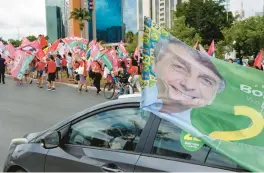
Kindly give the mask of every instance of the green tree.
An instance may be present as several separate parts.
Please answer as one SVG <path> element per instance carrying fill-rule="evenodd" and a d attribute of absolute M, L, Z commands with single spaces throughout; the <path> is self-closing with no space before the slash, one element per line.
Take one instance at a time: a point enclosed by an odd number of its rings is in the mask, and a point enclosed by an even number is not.
<path fill-rule="evenodd" d="M 186 43 L 191 46 L 194 46 L 195 43 L 198 39 L 200 42 L 201 38 L 194 28 L 189 27 L 185 22 L 185 17 L 183 16 L 175 19 L 174 20 L 172 28 L 169 30 L 171 34 L 180 40 Z"/>
<path fill-rule="evenodd" d="M 10 43 L 15 47 L 19 47 L 21 44 L 21 40 L 19 40 L 9 39 L 8 42 Z"/>
<path fill-rule="evenodd" d="M 134 53 L 135 50 L 138 45 L 138 33 L 133 36 L 133 41 L 126 46 L 126 48 L 129 54 L 130 53 Z"/>
<path fill-rule="evenodd" d="M 82 33 L 85 25 L 85 21 L 89 22 L 90 21 L 92 17 L 90 13 L 86 10 L 88 9 L 82 8 L 75 8 L 74 10 L 70 12 L 70 19 L 77 20 L 79 23 L 80 28 L 81 32 L 81 36 L 82 35 L 84 34 Z"/>
<path fill-rule="evenodd" d="M 7 40 L 6 42 L 1 36 L 0 38 L 0 42 L 1 40 L 3 44 L 7 44 Z"/>
<path fill-rule="evenodd" d="M 34 41 L 38 39 L 36 36 L 30 35 L 32 36 L 27 36 L 27 38 L 30 42 Z"/>
<path fill-rule="evenodd" d="M 246 56 L 252 56 L 256 57 L 259 51 L 263 48 L 264 48 L 264 18 L 263 16 L 260 16 L 256 17 L 251 17 L 246 19 L 242 21 L 237 21 L 229 28 L 227 28 L 222 31 L 224 36 L 225 40 L 224 39 L 227 48 L 235 49 L 237 53 L 237 57 L 241 59 Z"/>
<path fill-rule="evenodd" d="M 133 42 L 134 37 L 134 33 L 132 31 L 128 31 L 125 35 L 125 42 L 126 42 L 130 44 Z"/>
<path fill-rule="evenodd" d="M 175 17 L 178 17 L 185 16 L 186 18 L 185 22 L 191 27 L 195 29 L 199 34 L 202 38 L 201 43 L 204 45 L 209 45 L 213 39 L 217 42 L 223 39 L 223 35 L 221 31 L 222 29 L 227 28 L 231 26 L 234 20 L 234 18 L 231 12 L 226 11 L 224 6 L 220 3 L 213 0 L 191 0 L 187 3 L 183 3 L 177 6 L 177 10 L 175 13 Z"/>

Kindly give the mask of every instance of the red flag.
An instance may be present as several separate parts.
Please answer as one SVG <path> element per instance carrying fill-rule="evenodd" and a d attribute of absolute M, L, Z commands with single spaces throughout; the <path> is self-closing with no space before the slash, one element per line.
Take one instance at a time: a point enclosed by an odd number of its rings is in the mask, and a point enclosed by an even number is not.
<path fill-rule="evenodd" d="M 24 46 L 29 44 L 30 42 L 25 36 L 24 38 L 23 36 L 22 41 L 20 46 Z"/>
<path fill-rule="evenodd" d="M 57 48 L 60 42 L 60 39 L 58 39 L 49 47 L 48 52 L 48 53 L 56 51 Z"/>
<path fill-rule="evenodd" d="M 48 43 L 45 37 L 43 36 L 45 35 L 41 35 L 39 42 L 40 41 L 41 48 L 43 48 L 48 45 Z"/>
<path fill-rule="evenodd" d="M 262 64 L 263 50 L 263 48 L 259 53 L 255 59 L 254 63 L 254 67 L 259 67 L 257 68 L 261 69 Z"/>
<path fill-rule="evenodd" d="M 213 57 L 215 57 L 215 52 L 214 39 L 211 44 L 207 53 L 209 53 L 207 54 Z"/>
<path fill-rule="evenodd" d="M 41 48 L 37 53 L 36 56 L 39 60 L 41 60 L 45 57 L 45 53 L 44 52 Z"/>

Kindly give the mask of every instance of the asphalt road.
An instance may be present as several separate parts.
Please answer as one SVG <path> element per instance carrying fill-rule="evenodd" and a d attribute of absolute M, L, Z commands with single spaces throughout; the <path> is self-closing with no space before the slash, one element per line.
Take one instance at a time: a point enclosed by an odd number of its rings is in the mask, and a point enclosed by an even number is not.
<path fill-rule="evenodd" d="M 16 86 L 16 83 L 12 79 L 7 79 L 5 85 L 0 84 L 0 151 L 0 168 L 2 168 L 7 152 L 10 142 L 14 138 L 21 137 L 29 132 L 35 132 L 39 131 L 44 130 L 54 125 L 58 122 L 80 111 L 92 106 L 106 101 L 102 96 L 98 96 L 95 91 L 91 91 L 87 93 L 78 93 L 75 88 L 73 88 L 61 85 L 57 86 L 57 90 L 55 92 L 47 91 L 46 88 L 39 89 L 36 84 L 26 84 L 23 86 Z"/>

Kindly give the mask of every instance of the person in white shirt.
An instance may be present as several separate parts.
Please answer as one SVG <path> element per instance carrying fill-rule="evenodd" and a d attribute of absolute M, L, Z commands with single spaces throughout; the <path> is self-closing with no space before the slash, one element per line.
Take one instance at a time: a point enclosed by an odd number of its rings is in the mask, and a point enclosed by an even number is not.
<path fill-rule="evenodd" d="M 73 76 L 73 70 L 72 59 L 73 61 L 72 56 L 72 54 L 73 53 L 69 52 L 67 58 L 67 66 L 68 74 L 67 72 L 68 77 L 67 75 L 68 78 Z"/>

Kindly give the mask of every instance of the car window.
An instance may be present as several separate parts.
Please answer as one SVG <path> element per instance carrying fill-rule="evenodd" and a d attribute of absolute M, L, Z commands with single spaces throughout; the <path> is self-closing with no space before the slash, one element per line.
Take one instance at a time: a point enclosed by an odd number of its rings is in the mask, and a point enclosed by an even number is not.
<path fill-rule="evenodd" d="M 155 139 L 152 149 L 151 153 L 157 155 L 169 157 L 174 158 L 181 159 L 189 161 L 193 161 L 197 162 L 204 163 L 206 156 L 208 153 L 210 148 L 203 144 L 201 146 L 196 152 L 192 149 L 185 149 L 186 147 L 184 148 L 181 142 L 181 136 L 182 130 L 176 126 L 169 122 L 165 120 L 161 120 Z"/>
<path fill-rule="evenodd" d="M 211 149 L 211 150 L 206 160 L 206 164 L 211 165 L 218 166 L 222 166 L 228 168 L 236 169 L 239 170 L 243 170 L 243 168 L 242 168 L 232 161 L 226 157 L 218 153 L 215 149 Z M 244 171 L 246 171 L 245 169 Z"/>
<path fill-rule="evenodd" d="M 71 126 L 71 129 L 69 135 L 69 144 L 89 146 L 107 148 L 119 150 L 134 151 L 139 140 L 141 134 L 150 114 L 151 113 L 143 111 L 138 108 L 124 108 L 122 109 L 117 109 L 99 113 L 95 115 L 81 121 Z"/>

